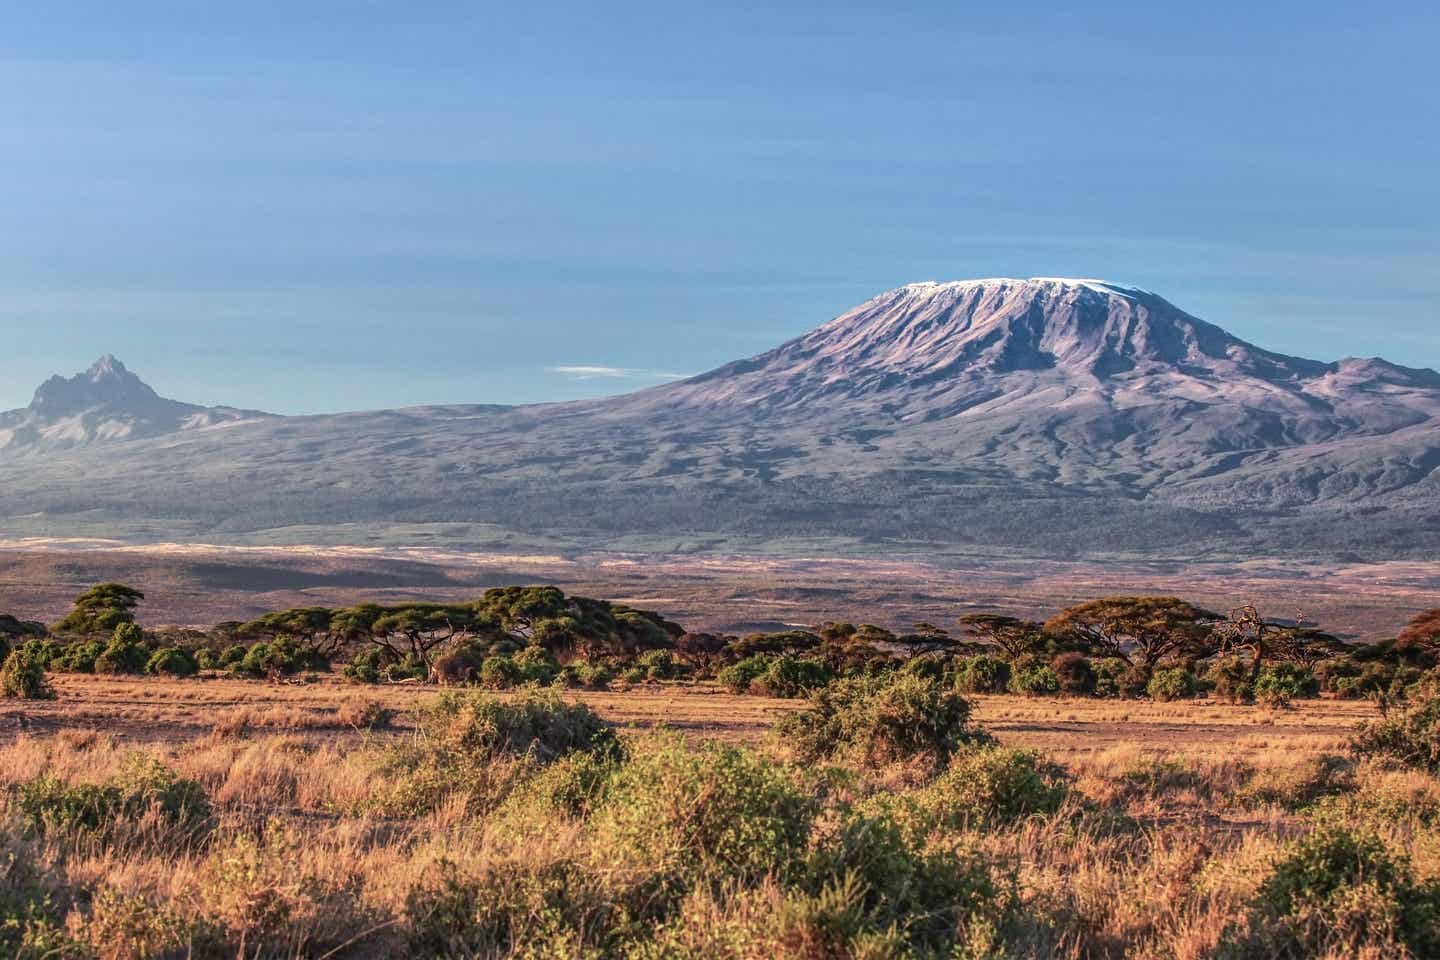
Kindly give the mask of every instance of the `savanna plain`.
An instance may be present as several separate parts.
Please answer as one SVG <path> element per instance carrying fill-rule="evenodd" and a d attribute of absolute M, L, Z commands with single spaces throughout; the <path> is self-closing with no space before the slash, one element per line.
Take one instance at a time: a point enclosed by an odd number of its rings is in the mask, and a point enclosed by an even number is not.
<path fill-rule="evenodd" d="M 536 587 L 489 591 L 475 603 L 294 609 L 205 631 L 140 628 L 132 590 L 110 583 L 84 593 L 64 621 L 47 628 L 11 617 L 0 719 L 0 955 L 21 958 L 656 958 L 1429 957 L 1440 951 L 1440 689 L 1429 652 L 1440 617 L 1418 617 L 1402 640 L 1346 646 L 1314 629 L 1264 621 L 1251 609 L 1216 618 L 1173 598 L 1111 598 L 1040 623 L 1000 615 L 972 616 L 962 637 L 926 623 L 904 634 L 844 623 L 739 637 L 687 633 L 655 614 Z M 1165 625 L 1167 640 L 1119 638 L 1116 616 L 1133 632 Z"/>

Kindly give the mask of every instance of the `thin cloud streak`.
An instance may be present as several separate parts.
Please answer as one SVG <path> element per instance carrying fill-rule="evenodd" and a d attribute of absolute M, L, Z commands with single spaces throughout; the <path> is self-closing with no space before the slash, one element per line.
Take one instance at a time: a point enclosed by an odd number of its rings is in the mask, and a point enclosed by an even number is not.
<path fill-rule="evenodd" d="M 561 375 L 574 380 L 588 380 L 601 378 L 678 380 L 685 379 L 692 374 L 687 374 L 653 370 L 592 365 L 556 365 L 544 367 L 546 372 Z"/>

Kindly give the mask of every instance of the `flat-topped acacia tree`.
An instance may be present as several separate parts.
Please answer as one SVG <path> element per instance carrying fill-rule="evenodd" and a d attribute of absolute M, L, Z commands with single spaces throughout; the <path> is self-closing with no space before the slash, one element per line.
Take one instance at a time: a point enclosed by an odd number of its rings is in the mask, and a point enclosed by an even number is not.
<path fill-rule="evenodd" d="M 1044 631 L 1051 636 L 1075 642 L 1102 656 L 1119 658 L 1131 664 L 1152 668 L 1166 657 L 1181 652 L 1208 653 L 1207 642 L 1214 624 L 1224 619 L 1179 598 L 1168 596 L 1116 596 L 1098 599 L 1070 607 L 1045 623 Z"/>
<path fill-rule="evenodd" d="M 1414 617 L 1398 636 L 1397 643 L 1401 648 L 1419 648 L 1429 650 L 1440 648 L 1440 607 L 1423 612 Z"/>
<path fill-rule="evenodd" d="M 136 622 L 135 609 L 145 597 L 143 592 L 123 584 L 110 582 L 94 586 L 76 598 L 72 610 L 52 628 L 56 633 L 90 635 L 111 633 L 119 624 Z"/>
<path fill-rule="evenodd" d="M 1048 642 L 1041 623 L 994 613 L 977 613 L 960 616 L 959 622 L 970 637 L 982 646 L 997 649 L 1005 660 L 1012 661 L 1026 655 L 1044 652 L 1047 648 Z"/>

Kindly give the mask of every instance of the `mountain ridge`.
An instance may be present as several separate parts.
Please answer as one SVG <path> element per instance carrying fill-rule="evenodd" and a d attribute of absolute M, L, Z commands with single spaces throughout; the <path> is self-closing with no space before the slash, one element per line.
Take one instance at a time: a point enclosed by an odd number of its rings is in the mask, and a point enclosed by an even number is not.
<path fill-rule="evenodd" d="M 457 405 L 298 418 L 243 418 L 224 425 L 0 458 L 0 484 L 6 485 L 0 529 L 43 531 L 119 528 L 242 541 L 311 538 L 373 542 L 409 537 L 485 549 L 562 544 L 567 549 L 651 549 L 1002 550 L 1046 555 L 1200 553 L 1246 557 L 1283 549 L 1390 557 L 1432 555 L 1440 515 L 1440 374 L 1371 358 L 1327 362 L 1291 357 L 1256 346 L 1140 288 L 1094 280 L 998 279 L 914 284 L 884 292 L 776 348 L 692 378 L 605 399 L 513 407 Z"/>

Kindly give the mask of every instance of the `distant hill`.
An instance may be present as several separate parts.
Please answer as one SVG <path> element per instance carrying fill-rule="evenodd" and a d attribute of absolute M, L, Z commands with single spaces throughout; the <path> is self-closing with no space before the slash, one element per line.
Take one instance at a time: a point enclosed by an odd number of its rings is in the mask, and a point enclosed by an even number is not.
<path fill-rule="evenodd" d="M 54 375 L 37 389 L 29 407 L 0 414 L 0 455 L 24 448 L 51 450 L 114 440 L 132 440 L 209 427 L 221 423 L 268 417 L 265 413 L 222 407 L 204 407 L 163 398 L 112 355 L 105 355 L 85 372 L 69 378 Z"/>
<path fill-rule="evenodd" d="M 255 542 L 431 542 L 460 547 L 697 551 L 988 552 L 1042 556 L 1255 556 L 1434 557 L 1440 522 L 1440 374 L 1374 359 L 1306 360 L 1264 350 L 1184 312 L 1154 293 L 1103 281 L 1040 278 L 912 284 L 880 295 L 794 341 L 688 380 L 605 400 L 508 408 L 465 406 L 298 418 L 270 418 L 16 458 L 0 451 L 1 526 L 23 533 L 100 531 Z"/>

